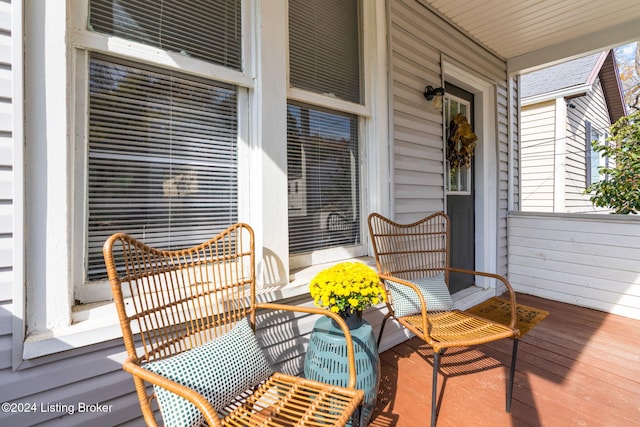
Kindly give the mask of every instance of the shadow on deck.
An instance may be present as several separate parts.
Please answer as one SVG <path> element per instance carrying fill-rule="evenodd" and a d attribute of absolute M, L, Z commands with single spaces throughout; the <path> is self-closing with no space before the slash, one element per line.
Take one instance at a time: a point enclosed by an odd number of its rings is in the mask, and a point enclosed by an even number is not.
<path fill-rule="evenodd" d="M 438 426 L 634 426 L 640 418 L 639 392 L 640 388 L 640 321 L 519 293 L 517 302 L 549 311 L 549 316 L 520 340 L 511 414 L 505 411 L 505 393 L 512 342 L 504 340 L 467 349 L 450 349 L 443 357 L 438 381 L 439 403 Z M 381 378 L 376 409 L 369 424 L 373 427 L 429 426 L 433 356 L 430 348 L 413 338 L 381 354 Z"/>

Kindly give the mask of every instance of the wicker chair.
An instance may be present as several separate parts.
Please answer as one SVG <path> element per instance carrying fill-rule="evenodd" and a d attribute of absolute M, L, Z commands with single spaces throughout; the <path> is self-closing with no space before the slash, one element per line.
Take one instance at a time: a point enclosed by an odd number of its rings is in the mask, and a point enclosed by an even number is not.
<path fill-rule="evenodd" d="M 449 348 L 473 346 L 505 338 L 514 338 L 509 380 L 507 386 L 506 411 L 510 413 L 519 331 L 515 328 L 516 316 L 515 295 L 511 286 L 504 277 L 494 274 L 467 270 L 450 267 L 450 233 L 448 216 L 443 213 L 436 213 L 412 224 L 399 224 L 373 212 L 368 219 L 369 229 L 378 270 L 388 296 L 387 300 L 388 312 L 383 320 L 378 339 L 379 344 L 387 320 L 391 317 L 423 340 L 434 350 L 432 393 L 431 426 L 435 426 L 437 417 L 437 377 L 441 355 Z M 448 279 L 451 272 L 494 278 L 502 282 L 509 293 L 511 305 L 511 320 L 508 327 L 454 308 L 448 290 Z"/>
<path fill-rule="evenodd" d="M 113 235 L 104 244 L 104 257 L 119 317 L 128 358 L 123 364 L 123 369 L 132 374 L 144 418 L 148 425 L 157 426 L 151 403 L 156 398 L 165 424 L 187 424 L 176 412 L 189 412 L 188 422 L 205 422 L 210 426 L 290 426 L 294 425 L 341 426 L 359 414 L 364 392 L 355 389 L 356 373 L 351 336 L 345 323 L 339 316 L 326 310 L 256 302 L 253 230 L 248 225 L 236 224 L 205 243 L 189 249 L 170 251 L 154 249 L 123 233 Z M 330 385 L 272 371 L 254 335 L 256 317 L 260 318 L 267 310 L 282 310 L 328 315 L 342 326 L 347 343 L 347 354 L 350 377 L 346 387 Z"/>

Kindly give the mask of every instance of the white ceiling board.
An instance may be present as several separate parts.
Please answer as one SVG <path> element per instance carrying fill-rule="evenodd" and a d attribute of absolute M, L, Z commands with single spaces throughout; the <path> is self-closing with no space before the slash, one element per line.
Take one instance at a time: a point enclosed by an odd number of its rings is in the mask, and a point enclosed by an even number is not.
<path fill-rule="evenodd" d="M 437 13 L 497 55 L 509 61 L 513 69 L 518 70 L 543 65 L 542 61 L 551 62 L 572 56 L 609 48 L 640 39 L 640 0 L 491 0 L 480 2 L 465 0 L 415 0 Z"/>

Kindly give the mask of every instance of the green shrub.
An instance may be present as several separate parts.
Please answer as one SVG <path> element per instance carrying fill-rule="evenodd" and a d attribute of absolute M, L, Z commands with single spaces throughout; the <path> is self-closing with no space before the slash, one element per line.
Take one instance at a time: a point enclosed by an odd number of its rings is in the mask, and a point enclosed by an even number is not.
<path fill-rule="evenodd" d="M 640 212 L 640 110 L 621 118 L 610 127 L 610 135 L 605 142 L 593 141 L 594 150 L 612 159 L 612 167 L 602 167 L 598 169 L 601 176 L 605 175 L 608 179 L 593 183 L 585 190 L 586 194 L 592 193 L 590 199 L 595 206 L 602 207 L 608 207 L 618 214 L 636 214 Z"/>

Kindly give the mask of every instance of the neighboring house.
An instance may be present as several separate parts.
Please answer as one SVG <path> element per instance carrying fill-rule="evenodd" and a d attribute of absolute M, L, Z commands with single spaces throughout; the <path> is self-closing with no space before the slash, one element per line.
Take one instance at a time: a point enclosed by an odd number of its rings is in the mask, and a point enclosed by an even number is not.
<path fill-rule="evenodd" d="M 598 172 L 598 166 L 609 166 L 609 159 L 594 151 L 591 144 L 593 140 L 605 141 L 611 124 L 627 114 L 617 66 L 613 50 L 608 50 L 521 75 L 521 207 L 523 211 L 580 213 L 604 211 L 591 203 L 584 191 L 591 183 L 603 179 Z"/>
<path fill-rule="evenodd" d="M 131 378 L 120 367 L 125 354 L 100 255 L 102 241 L 115 230 L 130 231 L 156 246 L 177 247 L 198 241 L 239 220 L 255 228 L 261 299 L 311 305 L 306 284 L 318 270 L 339 260 L 358 258 L 371 263 L 366 223 L 368 212 L 379 211 L 401 221 L 412 221 L 434 211 L 451 210 L 452 197 L 462 196 L 472 209 L 465 223 L 453 223 L 478 270 L 508 274 L 510 251 L 507 222 L 518 208 L 519 101 L 517 72 L 640 37 L 640 5 L 630 2 L 620 14 L 604 13 L 612 7 L 597 0 L 573 0 L 574 7 L 501 2 L 386 0 L 239 0 L 159 3 L 139 0 L 0 1 L 0 401 L 37 405 L 32 413 L 0 412 L 0 425 L 140 425 L 142 421 Z M 448 88 L 445 104 L 468 113 L 478 139 L 469 184 L 463 191 L 447 187 L 444 114 L 423 96 L 426 85 Z M 258 332 L 273 348 L 286 350 L 285 370 L 300 372 L 305 337 L 314 321 L 304 316 Z M 453 295 L 461 309 L 502 292 L 493 281 L 479 282 Z M 407 339 L 402 330 L 386 327 L 381 350 Z M 111 405 L 109 412 L 75 412 L 78 402 Z M 375 309 L 366 314 L 376 329 L 382 315 Z M 528 19 L 535 8 L 543 20 Z"/>

